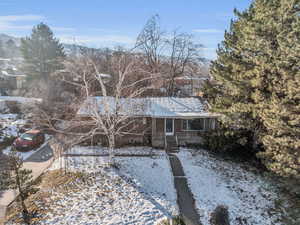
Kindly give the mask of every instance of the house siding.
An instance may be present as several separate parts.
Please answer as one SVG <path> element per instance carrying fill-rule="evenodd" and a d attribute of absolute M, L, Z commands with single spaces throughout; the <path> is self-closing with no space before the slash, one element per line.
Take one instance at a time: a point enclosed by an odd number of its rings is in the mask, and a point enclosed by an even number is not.
<path fill-rule="evenodd" d="M 147 117 L 149 118 L 141 118 L 137 119 L 138 123 L 138 129 L 134 132 L 132 132 L 136 134 L 125 135 L 116 139 L 116 146 L 133 145 L 150 145 L 156 148 L 164 148 L 165 144 L 165 118 L 153 118 Z M 180 146 L 184 146 L 188 144 L 201 144 L 203 140 L 201 137 L 201 133 L 203 133 L 214 128 L 209 123 L 205 123 L 205 127 L 204 131 L 187 131 L 182 129 L 182 124 L 183 119 L 174 119 L 174 135 L 177 136 L 178 143 Z M 107 145 L 107 141 L 105 136 L 102 135 L 97 137 L 93 137 L 93 142 L 102 143 L 100 144 Z M 217 125 L 216 120 L 214 125 Z"/>
<path fill-rule="evenodd" d="M 152 146 L 158 148 L 163 148 L 165 143 L 165 134 L 164 132 L 165 128 L 165 124 L 164 119 L 160 118 L 152 118 L 154 124 L 156 129 L 152 130 L 155 132 L 152 132 L 152 139 L 151 137 L 152 142 Z"/>
<path fill-rule="evenodd" d="M 136 126 L 135 130 L 132 131 L 132 134 L 124 135 L 120 137 L 117 138 L 116 142 L 118 146 L 131 145 L 143 145 L 141 144 L 150 145 L 151 143 L 152 123 L 152 122 L 151 118 L 136 118 L 136 123 L 133 125 Z"/>

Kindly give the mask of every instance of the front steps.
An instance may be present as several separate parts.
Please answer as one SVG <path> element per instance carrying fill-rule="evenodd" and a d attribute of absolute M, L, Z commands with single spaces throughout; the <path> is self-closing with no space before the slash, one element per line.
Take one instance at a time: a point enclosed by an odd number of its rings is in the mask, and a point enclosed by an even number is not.
<path fill-rule="evenodd" d="M 175 136 L 166 136 L 166 142 L 165 149 L 167 153 L 178 153 L 179 151 L 179 149 L 176 138 Z"/>

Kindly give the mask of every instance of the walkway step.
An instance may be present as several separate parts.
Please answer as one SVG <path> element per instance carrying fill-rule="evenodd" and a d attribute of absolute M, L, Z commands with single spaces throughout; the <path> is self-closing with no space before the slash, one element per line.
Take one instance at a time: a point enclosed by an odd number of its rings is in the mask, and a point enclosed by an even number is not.
<path fill-rule="evenodd" d="M 179 160 L 175 155 L 171 154 L 169 154 L 169 158 L 173 173 L 174 178 L 175 177 L 179 176 L 180 177 L 185 176 L 185 174 L 184 174 L 182 166 Z"/>
<path fill-rule="evenodd" d="M 180 151 L 170 151 L 170 154 L 175 154 L 179 152 Z"/>

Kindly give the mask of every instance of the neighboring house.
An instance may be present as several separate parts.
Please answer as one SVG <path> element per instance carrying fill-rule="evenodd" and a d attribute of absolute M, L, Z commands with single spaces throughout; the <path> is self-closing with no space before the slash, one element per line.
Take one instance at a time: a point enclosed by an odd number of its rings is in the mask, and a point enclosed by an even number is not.
<path fill-rule="evenodd" d="M 15 110 L 19 111 L 19 106 L 30 107 L 34 107 L 36 103 L 37 104 L 43 101 L 41 100 L 43 99 L 34 98 L 30 98 L 14 96 L 0 96 L 0 113 L 7 113 L 7 111 L 10 112 Z"/>
<path fill-rule="evenodd" d="M 147 98 L 121 99 L 118 107 L 118 113 L 127 115 L 131 118 L 135 118 L 139 124 L 139 130 L 134 134 L 123 136 L 116 141 L 120 144 L 128 144 L 132 143 L 139 144 L 150 144 L 154 147 L 166 147 L 168 137 L 172 137 L 176 142 L 177 145 L 195 144 L 200 144 L 202 140 L 200 134 L 216 128 L 216 121 L 217 115 L 209 112 L 208 109 L 207 104 L 198 98 L 192 97 L 187 98 L 163 97 Z M 87 120 L 93 111 L 89 106 L 96 106 L 100 114 L 108 113 L 112 115 L 116 112 L 115 108 L 115 99 L 112 97 L 104 97 L 99 96 L 88 98 L 78 112 L 78 114 Z M 109 110 L 106 106 L 109 105 Z"/>
<path fill-rule="evenodd" d="M 179 77 L 175 78 L 176 87 L 178 87 L 178 94 L 181 96 L 201 96 L 203 95 L 202 90 L 204 82 L 210 79 L 209 76 L 198 77 L 194 76 L 181 76 L 183 77 Z"/>
<path fill-rule="evenodd" d="M 12 59 L 0 58 L 0 88 L 7 90 L 13 90 L 22 88 L 26 79 L 26 75 L 20 73 L 16 67 L 14 66 L 17 64 L 19 64 L 20 60 L 18 59 Z"/>
<path fill-rule="evenodd" d="M 2 85 L 0 87 L 4 88 L 4 87 L 8 89 L 21 89 L 23 87 L 26 80 L 26 75 L 20 74 L 10 74 L 6 71 L 0 71 L 0 80 L 3 81 Z"/>

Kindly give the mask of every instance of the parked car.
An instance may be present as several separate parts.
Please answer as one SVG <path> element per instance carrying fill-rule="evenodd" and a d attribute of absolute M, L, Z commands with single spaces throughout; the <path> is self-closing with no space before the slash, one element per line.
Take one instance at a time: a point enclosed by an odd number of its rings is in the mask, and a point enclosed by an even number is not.
<path fill-rule="evenodd" d="M 44 143 L 45 139 L 45 135 L 39 130 L 29 130 L 16 139 L 13 143 L 13 147 L 17 149 L 19 151 L 28 151 L 38 147 Z"/>

